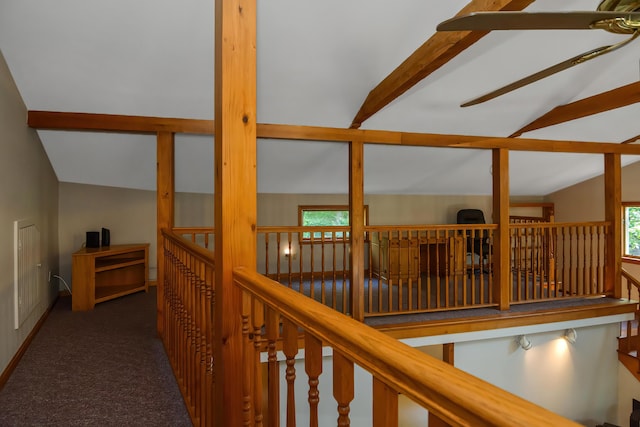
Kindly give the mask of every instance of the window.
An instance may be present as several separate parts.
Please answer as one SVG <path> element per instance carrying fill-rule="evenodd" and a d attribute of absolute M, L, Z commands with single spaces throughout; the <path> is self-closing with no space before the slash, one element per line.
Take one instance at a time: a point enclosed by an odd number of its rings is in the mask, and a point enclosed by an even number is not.
<path fill-rule="evenodd" d="M 312 227 L 333 226 L 338 226 L 349 227 L 349 210 L 347 205 L 339 205 L 315 206 L 299 206 L 299 225 Z M 345 237 L 343 232 L 334 232 L 328 231 L 324 233 L 324 238 L 330 240 L 334 238 L 341 240 Z M 302 240 L 311 240 L 311 232 L 302 232 Z M 318 240 L 322 239 L 321 232 L 313 232 L 313 238 Z M 365 226 L 368 222 L 368 207 L 364 206 L 365 218 Z M 349 238 L 348 231 L 346 238 Z"/>
<path fill-rule="evenodd" d="M 630 257 L 636 257 L 640 258 L 640 202 L 627 202 L 623 204 L 624 219 L 623 217 L 624 230 L 623 243 L 624 241 L 623 256 Z"/>

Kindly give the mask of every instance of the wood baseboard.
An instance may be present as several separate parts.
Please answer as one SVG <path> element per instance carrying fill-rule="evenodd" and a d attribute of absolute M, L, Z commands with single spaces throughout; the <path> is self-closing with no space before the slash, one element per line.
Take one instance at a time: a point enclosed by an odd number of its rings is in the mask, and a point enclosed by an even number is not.
<path fill-rule="evenodd" d="M 29 346 L 36 335 L 39 331 L 58 300 L 59 296 L 56 297 L 52 303 L 43 314 L 25 340 L 0 376 L 0 390 L 2 389 L 17 366 Z"/>

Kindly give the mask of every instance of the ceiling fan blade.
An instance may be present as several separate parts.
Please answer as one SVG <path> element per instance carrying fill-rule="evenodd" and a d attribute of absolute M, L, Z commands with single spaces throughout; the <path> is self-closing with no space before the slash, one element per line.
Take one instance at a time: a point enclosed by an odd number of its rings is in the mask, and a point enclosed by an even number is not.
<path fill-rule="evenodd" d="M 567 12 L 534 12 L 502 11 L 500 12 L 477 12 L 449 19 L 440 23 L 437 27 L 437 31 L 476 31 L 509 30 L 560 29 L 591 29 L 596 22 L 621 18 L 631 21 L 640 21 L 640 12 L 581 11 Z"/>
<path fill-rule="evenodd" d="M 613 51 L 629 43 L 637 38 L 640 34 L 637 30 L 631 37 L 619 43 L 600 47 L 589 51 L 561 62 L 545 69 L 502 87 L 486 94 L 461 104 L 461 107 L 465 107 L 479 104 L 495 98 L 559 72 L 579 64 Z"/>

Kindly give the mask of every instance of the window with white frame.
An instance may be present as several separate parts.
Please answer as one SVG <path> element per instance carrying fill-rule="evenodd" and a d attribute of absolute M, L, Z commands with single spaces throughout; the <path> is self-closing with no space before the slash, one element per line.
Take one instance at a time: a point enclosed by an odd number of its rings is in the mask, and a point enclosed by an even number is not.
<path fill-rule="evenodd" d="M 345 205 L 325 205 L 323 206 L 315 205 L 309 206 L 299 206 L 299 225 L 311 227 L 336 226 L 341 226 L 348 227 L 350 223 L 349 220 L 349 208 Z M 328 231 L 324 233 L 324 239 L 331 240 L 343 240 L 345 237 L 343 232 L 339 231 Z M 313 240 L 322 240 L 322 232 L 313 232 Z M 311 240 L 311 232 L 303 232 L 302 235 L 303 240 Z M 365 216 L 365 226 L 368 221 L 368 207 L 364 206 Z M 346 232 L 346 239 L 350 238 L 348 232 Z"/>
<path fill-rule="evenodd" d="M 623 241 L 624 245 L 623 250 L 623 256 L 640 258 L 640 202 L 625 202 L 623 205 L 623 212 L 624 216 L 623 218 L 624 230 Z"/>

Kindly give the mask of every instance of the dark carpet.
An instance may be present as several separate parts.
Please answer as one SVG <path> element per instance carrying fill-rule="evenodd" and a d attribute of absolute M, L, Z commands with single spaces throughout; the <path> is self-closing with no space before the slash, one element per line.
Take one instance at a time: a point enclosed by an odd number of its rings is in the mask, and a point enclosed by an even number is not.
<path fill-rule="evenodd" d="M 47 319 L 0 393 L 0 426 L 192 426 L 191 422 L 162 344 L 156 333 L 156 292 L 153 286 L 149 293 L 138 293 L 96 305 L 94 310 L 86 312 L 71 312 L 71 297 L 61 297 L 56 303 Z"/>

